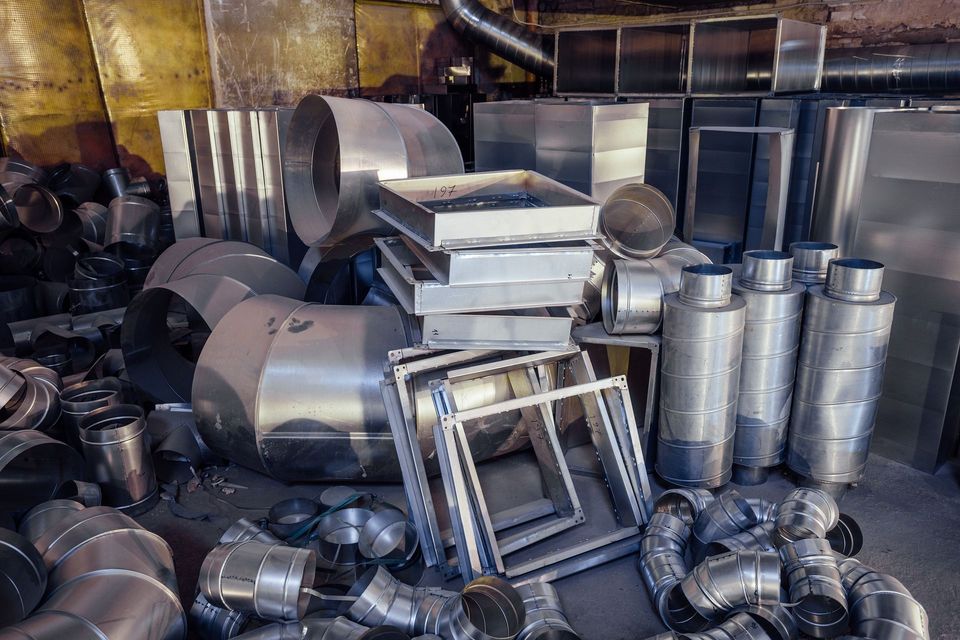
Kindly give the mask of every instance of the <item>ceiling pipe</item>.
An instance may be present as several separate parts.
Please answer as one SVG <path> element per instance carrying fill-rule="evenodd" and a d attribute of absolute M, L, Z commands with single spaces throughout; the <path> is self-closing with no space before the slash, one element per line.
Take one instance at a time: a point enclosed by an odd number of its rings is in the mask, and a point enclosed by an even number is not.
<path fill-rule="evenodd" d="M 454 28 L 471 40 L 490 49 L 499 56 L 539 76 L 552 76 L 554 71 L 553 48 L 553 40 L 549 37 L 543 38 L 538 34 L 530 31 L 523 25 L 509 18 L 496 13 L 481 5 L 479 0 L 441 0 L 440 3 L 448 20 Z"/>

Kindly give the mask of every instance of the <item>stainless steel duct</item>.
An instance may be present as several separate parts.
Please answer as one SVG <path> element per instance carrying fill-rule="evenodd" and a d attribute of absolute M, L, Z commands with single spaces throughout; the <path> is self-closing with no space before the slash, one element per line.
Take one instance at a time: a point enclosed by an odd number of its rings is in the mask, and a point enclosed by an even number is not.
<path fill-rule="evenodd" d="M 678 631 L 693 631 L 705 628 L 708 622 L 693 609 L 685 600 L 679 584 L 688 573 L 684 558 L 690 534 L 690 528 L 684 520 L 668 512 L 658 511 L 652 515 L 641 540 L 641 547 L 637 567 L 645 584 L 651 601 L 664 624 Z"/>
<path fill-rule="evenodd" d="M 218 545 L 205 557 L 200 570 L 199 581 L 201 591 L 209 603 L 218 607 L 250 613 L 266 620 L 281 622 L 294 622 L 302 619 L 306 613 L 310 595 L 302 589 L 312 587 L 316 566 L 316 555 L 312 550 L 286 546 L 281 544 L 267 544 L 253 540 Z"/>
<path fill-rule="evenodd" d="M 49 574 L 47 601 L 29 618 L 16 625 L 0 630 L 2 640 L 147 640 L 182 640 L 186 634 L 186 619 L 178 597 L 171 550 L 162 538 L 144 529 L 133 520 L 108 507 L 92 507 L 72 513 L 52 525 L 35 543 Z"/>
<path fill-rule="evenodd" d="M 829 543 L 824 539 L 809 538 L 786 544 L 780 548 L 789 594 L 789 602 L 794 604 L 792 611 L 796 618 L 800 631 L 815 638 L 829 638 L 839 635 L 848 628 L 848 616 L 847 595 L 841 580 L 836 558 Z"/>
<path fill-rule="evenodd" d="M 396 307 L 334 306 L 311 304 L 268 294 L 247 300 L 226 314 L 209 337 L 198 361 L 193 392 L 193 407 L 200 434 L 214 453 L 279 479 L 305 481 L 342 480 L 393 480 L 400 477 L 396 453 L 379 387 L 387 352 L 409 345 L 403 314 Z"/>
<path fill-rule="evenodd" d="M 144 513 L 154 506 L 159 498 L 158 486 L 151 456 L 143 409 L 139 405 L 119 404 L 94 410 L 82 418 L 79 424 L 79 435 L 87 465 L 88 476 L 101 486 L 104 503 L 132 515 Z"/>
<path fill-rule="evenodd" d="M 18 527 L 18 532 L 33 543 L 48 529 L 64 518 L 76 511 L 84 509 L 84 505 L 76 501 L 68 499 L 54 499 L 40 504 L 28 511 L 21 520 Z"/>
<path fill-rule="evenodd" d="M 682 636 L 683 640 L 770 640 L 770 636 L 760 623 L 752 616 L 745 612 L 736 612 L 714 628 L 698 633 L 686 634 Z"/>
<path fill-rule="evenodd" d="M 882 289 L 883 265 L 868 260 L 840 259 L 830 262 L 826 285 L 814 287 L 807 292 L 792 419 L 789 436 L 788 467 L 811 483 L 831 491 L 843 491 L 846 485 L 860 481 L 865 467 L 882 387 L 883 375 L 896 298 Z"/>
<path fill-rule="evenodd" d="M 828 242 L 795 242 L 790 245 L 789 250 L 794 260 L 793 265 L 793 279 L 798 282 L 804 283 L 808 288 L 825 282 L 829 262 L 839 257 L 839 250 L 836 245 Z"/>
<path fill-rule="evenodd" d="M 191 627 L 202 640 L 229 640 L 240 635 L 250 620 L 250 616 L 244 612 L 232 611 L 211 605 L 202 594 L 198 593 L 188 612 Z"/>
<path fill-rule="evenodd" d="M 40 555 L 28 539 L 14 532 L 0 527 L 0 628 L 19 622 L 29 615 L 43 597 L 47 582 L 47 573 Z"/>
<path fill-rule="evenodd" d="M 557 591 L 550 583 L 542 582 L 536 582 L 516 587 L 523 601 L 526 614 L 523 628 L 517 636 L 517 640 L 580 640 L 580 636 L 571 627 L 565 613 Z"/>
<path fill-rule="evenodd" d="M 107 216 L 107 221 L 104 238 L 105 246 L 123 243 L 135 247 L 155 251 L 158 240 L 160 217 L 160 207 L 154 202 L 143 197 L 125 195 L 114 199 L 110 203 Z"/>
<path fill-rule="evenodd" d="M 706 488 L 720 487 L 729 481 L 732 473 L 733 450 L 746 303 L 732 292 L 732 271 L 728 267 L 716 265 L 696 265 L 682 269 L 679 293 L 668 295 L 664 300 L 664 325 L 662 341 L 660 416 L 656 470 L 661 477 L 673 484 Z"/>
<path fill-rule="evenodd" d="M 47 431 L 56 424 L 61 414 L 60 394 L 62 387 L 61 377 L 53 370 L 29 359 L 8 358 L 0 356 L 0 363 L 10 370 L 15 372 L 25 380 L 25 388 L 19 395 L 12 398 L 4 405 L 0 422 L 0 432 L 24 429 Z"/>
<path fill-rule="evenodd" d="M 608 248 L 616 255 L 622 258 L 637 259 L 651 258 L 657 256 L 671 238 L 675 227 L 675 213 L 673 205 L 662 192 L 651 186 L 640 183 L 630 183 L 617 188 L 604 202 L 600 212 L 600 226 Z"/>
<path fill-rule="evenodd" d="M 30 508 L 51 498 L 55 490 L 65 481 L 84 478 L 84 463 L 80 454 L 66 444 L 35 430 L 19 430 L 0 433 L 0 511 L 14 511 Z"/>
<path fill-rule="evenodd" d="M 739 275 L 733 284 L 733 291 L 746 301 L 746 313 L 733 457 L 733 479 L 739 485 L 759 484 L 766 481 L 770 468 L 781 464 L 786 456 L 787 432 L 793 393 L 803 300 L 806 289 L 802 283 L 792 283 L 793 258 L 789 254 L 777 251 L 749 251 L 744 253 Z"/>
<path fill-rule="evenodd" d="M 854 634 L 871 638 L 896 638 L 900 640 L 930 640 L 928 617 L 925 610 L 900 581 L 888 575 L 880 573 L 852 559 L 845 559 L 838 564 L 843 585 L 848 594 L 851 627 Z"/>
<path fill-rule="evenodd" d="M 283 163 L 284 190 L 288 199 L 291 221 L 298 236 L 308 246 L 332 245 L 356 235 L 392 231 L 392 226 L 371 213 L 380 207 L 376 183 L 381 180 L 463 173 L 464 168 L 459 148 L 452 134 L 441 122 L 425 111 L 408 105 L 377 103 L 366 100 L 307 95 L 299 102 L 290 122 Z"/>
<path fill-rule="evenodd" d="M 611 334 L 647 334 L 656 332 L 662 323 L 665 296 L 679 289 L 682 268 L 710 262 L 709 258 L 689 245 L 677 242 L 670 245 L 657 257 L 639 260 L 614 260 L 606 266 L 601 291 L 601 308 L 605 330 Z"/>
<path fill-rule="evenodd" d="M 772 536 L 776 525 L 772 522 L 764 522 L 731 536 L 714 541 L 707 545 L 706 554 L 709 557 L 740 550 L 773 552 L 777 549 Z"/>
<path fill-rule="evenodd" d="M 735 535 L 758 524 L 757 517 L 750 505 L 737 490 L 728 490 L 718 495 L 697 518 L 693 528 L 692 548 L 694 560 L 699 562 L 705 555 L 707 546 L 712 542 Z"/>
<path fill-rule="evenodd" d="M 711 557 L 703 561 L 681 581 L 680 586 L 688 602 L 700 615 L 709 620 L 720 619 L 737 607 L 755 605 L 772 605 L 780 603 L 780 557 L 776 552 L 739 550 Z"/>
<path fill-rule="evenodd" d="M 653 505 L 653 511 L 669 514 L 680 519 L 689 526 L 693 526 L 699 515 L 714 499 L 713 495 L 708 489 L 690 488 L 673 488 L 665 491 L 658 496 Z"/>
<path fill-rule="evenodd" d="M 960 90 L 960 43 L 887 46 L 841 49 L 828 49 L 825 56 L 821 89 L 826 92 L 880 93 L 902 92 L 906 93 L 935 94 Z"/>
<path fill-rule="evenodd" d="M 807 538 L 826 538 L 829 531 L 836 527 L 839 521 L 839 510 L 835 499 L 825 492 L 815 489 L 799 488 L 790 492 L 781 503 L 775 523 L 777 536 L 781 542 L 789 542 Z"/>
<path fill-rule="evenodd" d="M 488 48 L 501 57 L 539 76 L 554 76 L 554 40 L 549 37 L 543 38 L 510 18 L 500 15 L 486 8 L 477 0 L 441 0 L 440 4 L 452 26 L 472 40 Z"/>

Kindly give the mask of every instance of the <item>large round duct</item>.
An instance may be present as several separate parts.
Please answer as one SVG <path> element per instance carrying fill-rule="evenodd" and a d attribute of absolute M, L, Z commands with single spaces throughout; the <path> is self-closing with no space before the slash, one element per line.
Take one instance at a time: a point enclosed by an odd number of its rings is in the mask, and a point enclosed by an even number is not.
<path fill-rule="evenodd" d="M 284 158 L 284 185 L 293 227 L 302 241 L 309 246 L 331 245 L 354 235 L 391 231 L 392 227 L 371 213 L 379 207 L 377 181 L 432 175 L 463 173 L 464 165 L 456 140 L 441 122 L 425 111 L 416 107 L 314 95 L 308 95 L 300 101 L 290 122 Z"/>

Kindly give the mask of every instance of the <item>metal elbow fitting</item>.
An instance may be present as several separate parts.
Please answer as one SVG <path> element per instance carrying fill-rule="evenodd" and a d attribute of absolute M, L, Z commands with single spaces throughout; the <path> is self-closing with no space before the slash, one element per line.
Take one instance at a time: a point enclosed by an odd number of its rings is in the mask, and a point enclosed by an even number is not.
<path fill-rule="evenodd" d="M 756 551 L 735 551 L 706 559 L 681 581 L 681 588 L 689 603 L 700 615 L 709 620 L 716 620 L 723 617 L 735 608 L 748 605 L 771 605 L 780 603 L 780 557 L 776 552 Z"/>
<path fill-rule="evenodd" d="M 834 553 L 828 541 L 822 539 L 808 538 L 786 544 L 780 548 L 780 555 L 783 562 L 788 586 L 789 602 L 794 603 L 793 611 L 800 631 L 815 638 L 831 638 L 847 631 L 849 621 L 847 597 Z"/>
<path fill-rule="evenodd" d="M 764 522 L 729 537 L 714 541 L 707 545 L 706 552 L 707 557 L 735 551 L 753 551 L 776 552 L 777 548 L 774 542 L 773 537 L 776 525 L 772 522 Z"/>
<path fill-rule="evenodd" d="M 847 590 L 850 615 L 851 628 L 854 634 L 872 638 L 896 638 L 900 640 L 929 640 L 930 636 L 928 618 L 924 608 L 897 579 L 862 565 L 859 561 L 847 558 L 838 564 L 843 586 Z"/>
<path fill-rule="evenodd" d="M 739 492 L 731 489 L 717 496 L 698 517 L 693 528 L 692 549 L 695 561 L 699 562 L 705 557 L 707 545 L 712 542 L 735 535 L 758 524 L 757 517 L 750 505 Z"/>
<path fill-rule="evenodd" d="M 837 526 L 839 519 L 839 508 L 833 497 L 824 491 L 810 488 L 799 488 L 790 492 L 780 504 L 775 523 L 777 537 L 784 542 L 790 542 L 806 538 L 826 538 L 828 533 Z"/>
<path fill-rule="evenodd" d="M 543 582 L 535 582 L 530 584 L 520 586 L 516 589 L 523 601 L 525 610 L 525 620 L 524 625 L 516 640 L 580 640 L 580 636 L 571 627 L 565 613 L 557 591 L 551 584 Z"/>
<path fill-rule="evenodd" d="M 708 489 L 692 488 L 672 488 L 661 493 L 656 500 L 653 507 L 654 512 L 661 512 L 670 514 L 683 520 L 687 525 L 692 526 L 701 512 L 714 500 L 713 494 Z"/>

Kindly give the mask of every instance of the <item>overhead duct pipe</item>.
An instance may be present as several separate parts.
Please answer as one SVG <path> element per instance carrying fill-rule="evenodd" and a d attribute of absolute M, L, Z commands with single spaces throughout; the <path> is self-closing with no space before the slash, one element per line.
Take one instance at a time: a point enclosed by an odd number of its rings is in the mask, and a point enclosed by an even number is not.
<path fill-rule="evenodd" d="M 499 56 L 539 76 L 553 76 L 554 70 L 553 41 L 528 30 L 521 24 L 486 8 L 477 0 L 441 0 L 440 4 L 453 27 L 471 40 L 490 49 Z"/>
<path fill-rule="evenodd" d="M 883 93 L 895 92 L 933 94 L 960 90 L 960 43 L 943 43 L 941 44 L 890 46 L 827 50 L 822 77 L 822 90 L 826 92 Z"/>

